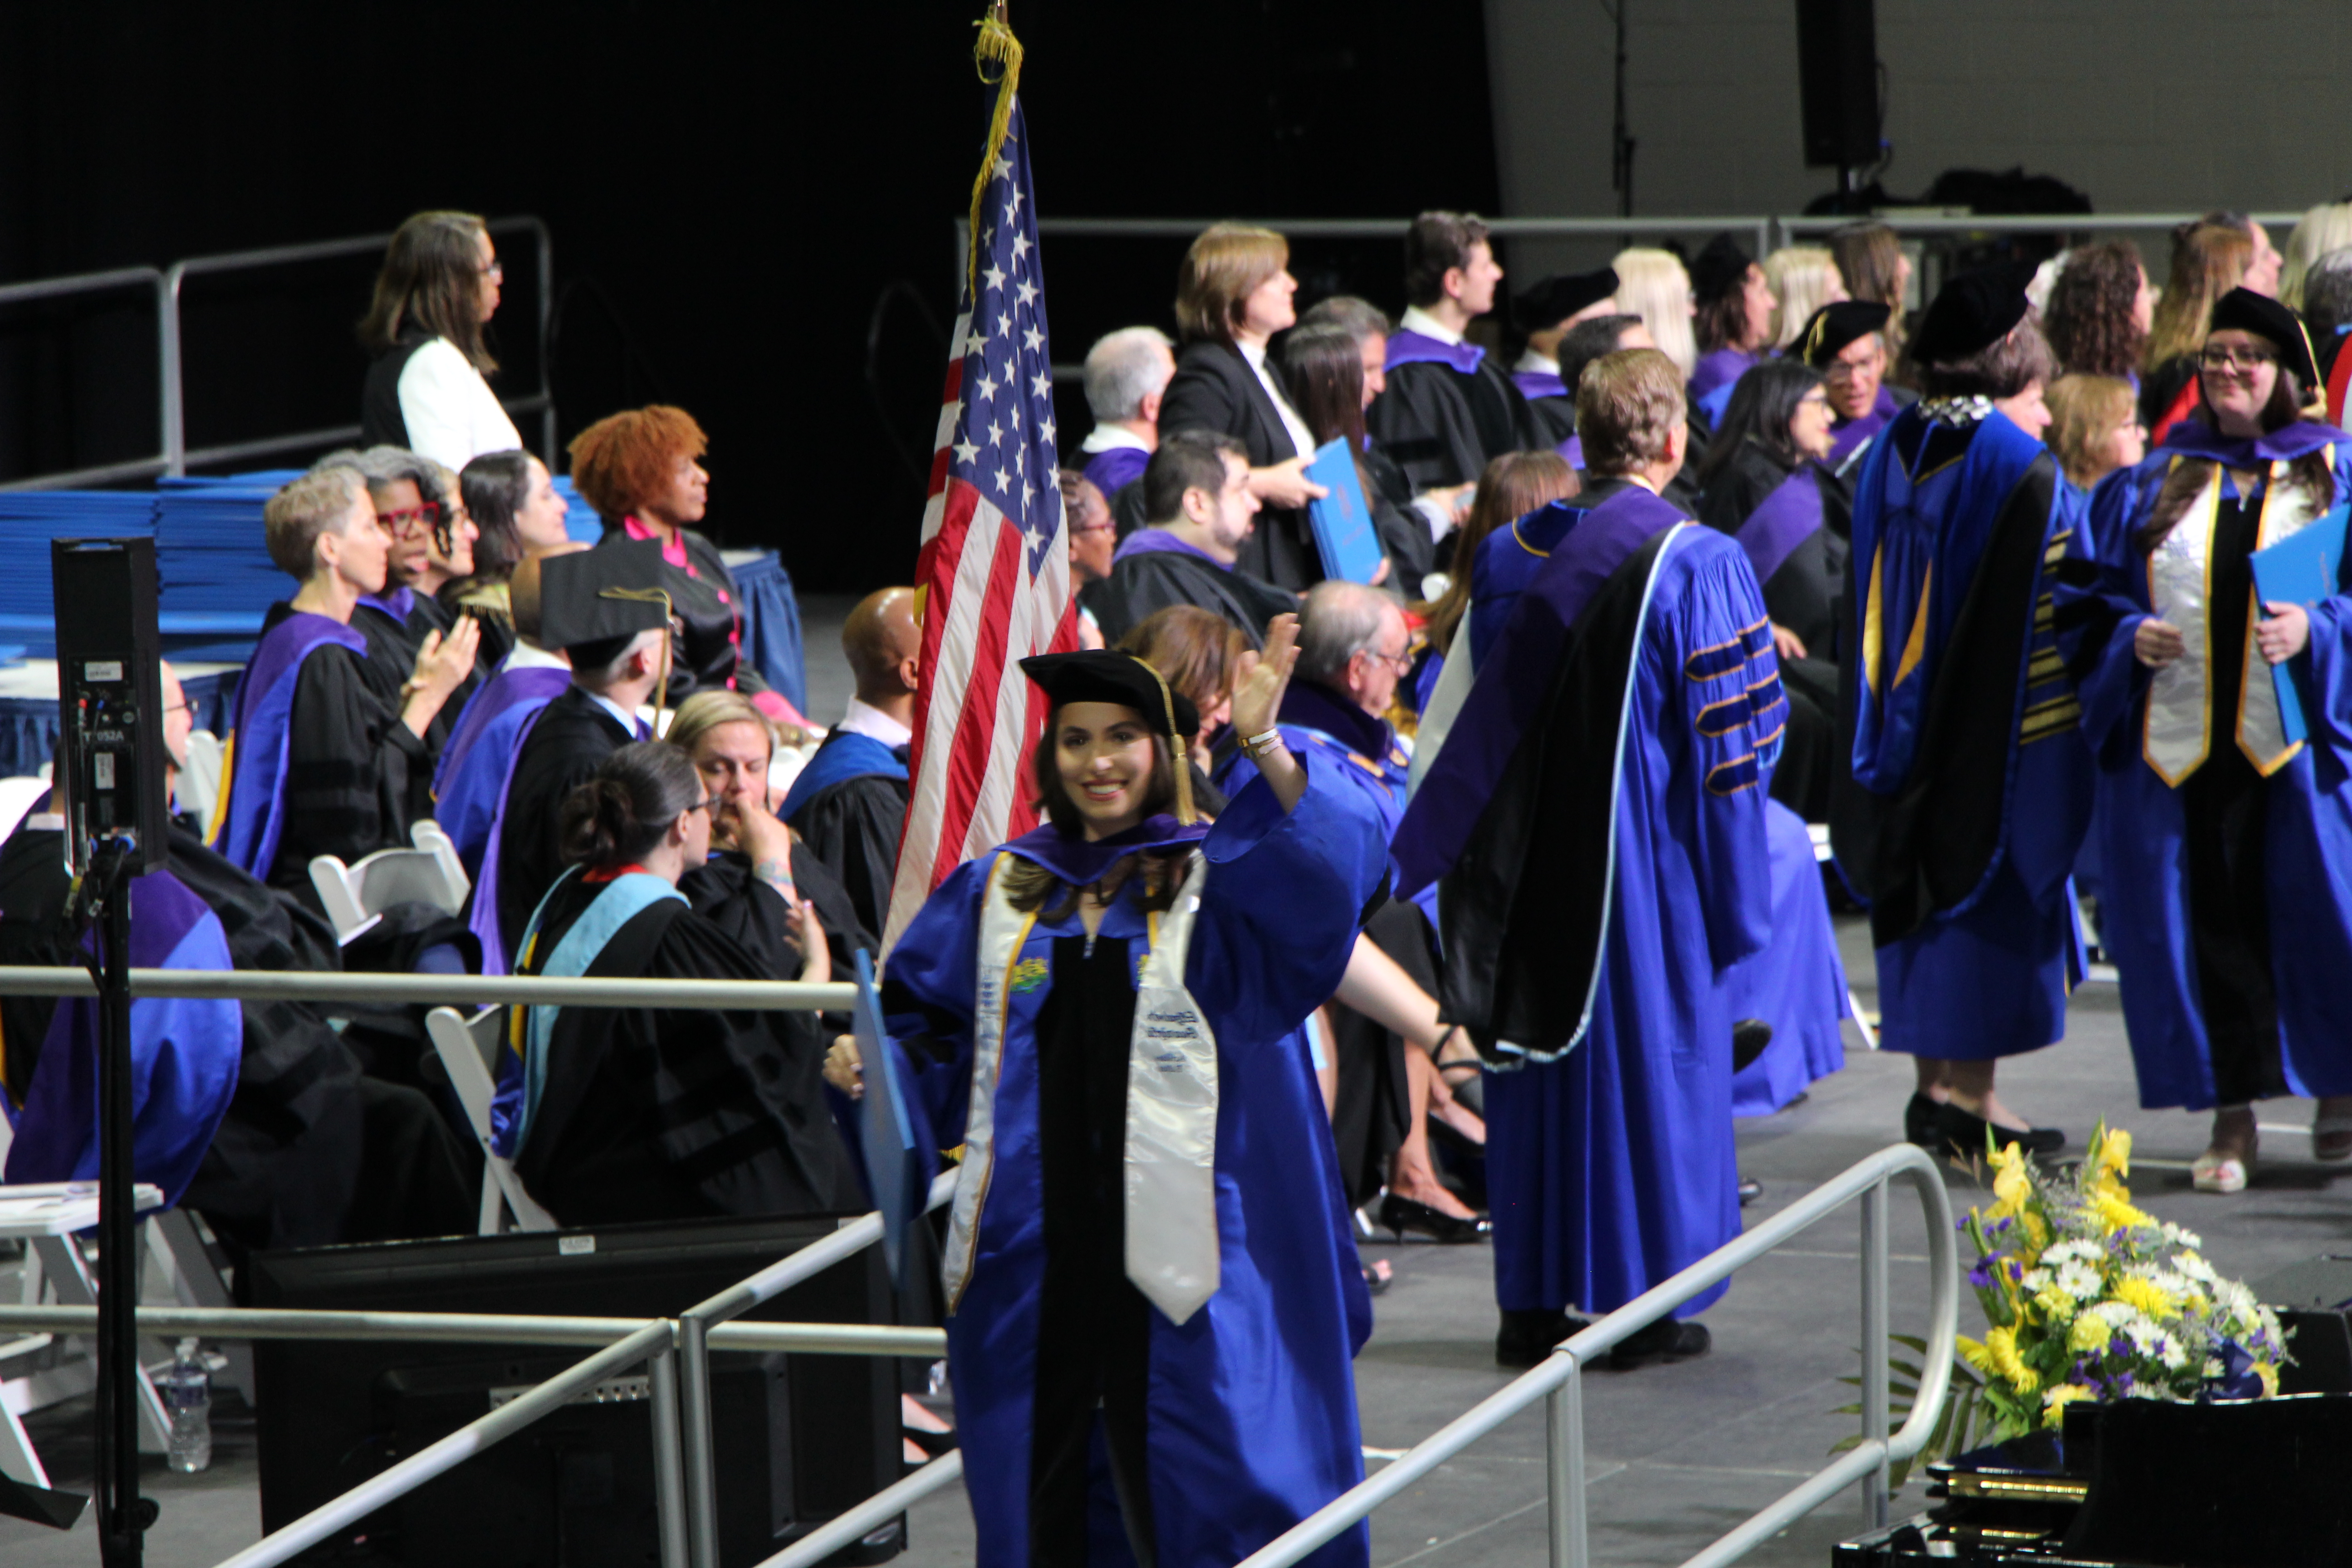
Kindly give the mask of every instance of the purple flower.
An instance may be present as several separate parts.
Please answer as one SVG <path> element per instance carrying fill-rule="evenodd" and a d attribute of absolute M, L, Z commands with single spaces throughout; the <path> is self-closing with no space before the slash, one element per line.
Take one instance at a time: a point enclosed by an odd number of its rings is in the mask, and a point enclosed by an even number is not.
<path fill-rule="evenodd" d="M 2011 1259 L 2008 1265 L 2010 1276 L 2011 1282 L 2021 1282 L 2024 1270 L 2021 1261 Z"/>

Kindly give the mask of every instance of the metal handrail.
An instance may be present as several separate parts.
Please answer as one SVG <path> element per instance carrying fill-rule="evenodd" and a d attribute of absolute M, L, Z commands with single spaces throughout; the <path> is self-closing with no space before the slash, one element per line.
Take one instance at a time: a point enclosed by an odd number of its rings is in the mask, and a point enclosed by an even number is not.
<path fill-rule="evenodd" d="M 173 264 L 162 274 L 164 361 L 162 373 L 164 473 L 184 476 L 189 466 L 237 462 L 283 452 L 357 441 L 361 432 L 357 425 L 188 450 L 185 443 L 182 334 L 179 315 L 183 285 L 188 278 L 304 264 L 383 251 L 394 237 L 389 233 L 185 258 Z M 490 234 L 524 233 L 535 239 L 538 271 L 537 334 L 540 384 L 534 393 L 500 402 L 511 416 L 538 412 L 541 417 L 541 457 L 552 469 L 555 465 L 555 427 L 548 339 L 553 297 L 551 237 L 545 224 L 534 216 L 492 219 L 484 226 Z"/>
<path fill-rule="evenodd" d="M 678 1319 L 680 1360 L 682 1455 L 688 1510 L 687 1518 L 688 1560 L 692 1568 L 718 1568 L 718 1537 L 708 1351 L 720 1335 L 743 1327 L 728 1321 L 882 1238 L 881 1215 L 873 1212 L 681 1313 Z M 925 1214 L 951 1200 L 958 1173 L 950 1170 L 937 1176 L 929 1191 Z"/>
<path fill-rule="evenodd" d="M 481 1343 L 602 1347 L 637 1330 L 646 1320 L 632 1318 L 238 1308 L 142 1307 L 136 1316 L 142 1331 L 164 1339 L 191 1335 L 217 1339 Z M 946 1352 L 945 1334 L 938 1329 L 848 1323 L 738 1322 L 713 1325 L 707 1334 L 710 1349 L 730 1352 L 937 1358 Z M 93 1333 L 98 1321 L 96 1306 L 0 1304 L 0 1332 Z"/>
<path fill-rule="evenodd" d="M 134 968 L 129 972 L 131 996 L 441 1005 L 462 1003 L 643 1007 L 686 1006 L 727 1011 L 845 1011 L 856 1005 L 856 987 L 848 983 L 699 981 L 447 974 L 412 974 Z M 87 969 L 61 966 L 0 966 L 0 995 L 95 996 L 96 984 Z"/>
<path fill-rule="evenodd" d="M 839 1515 L 761 1564 L 757 1568 L 810 1568 L 904 1510 L 912 1504 L 961 1478 L 964 1456 L 959 1448 L 931 1461 L 853 1509 Z"/>
<path fill-rule="evenodd" d="M 156 268 L 141 266 L 0 286 L 0 306 L 135 288 L 153 289 L 157 322 L 159 377 L 168 378 L 170 366 L 176 360 L 175 330 L 165 275 Z M 163 411 L 160 440 L 164 449 L 156 457 L 128 460 L 0 484 L 0 489 L 51 489 L 109 483 L 156 475 L 169 470 L 171 426 L 168 406 Z"/>
<path fill-rule="evenodd" d="M 682 1507 L 683 1498 L 664 1488 L 664 1478 L 675 1479 L 676 1425 L 661 1420 L 661 1386 L 671 1384 L 675 1325 L 669 1319 L 648 1321 L 623 1339 L 337 1497 L 223 1562 L 218 1568 L 272 1568 L 434 1479 L 565 1404 L 572 1396 L 632 1364 L 647 1361 L 656 1385 L 655 1436 L 657 1504 L 666 1537 Z"/>
<path fill-rule="evenodd" d="M 1243 1562 L 1240 1568 L 1287 1568 L 1496 1427 L 1542 1400 L 1548 1404 L 1548 1500 L 1550 1517 L 1550 1563 L 1557 1568 L 1588 1568 L 1580 1373 L 1606 1351 L 1854 1199 L 1863 1201 L 1864 1427 L 1859 1446 L 1686 1562 L 1683 1568 L 1712 1568 L 1732 1562 L 1849 1484 L 1864 1482 L 1866 1512 L 1874 1524 L 1885 1521 L 1889 1465 L 1918 1453 L 1940 1415 L 1949 1382 L 1957 1325 L 1959 1279 L 1951 1206 L 1939 1169 L 1926 1152 L 1908 1144 L 1889 1147 L 1859 1163 L 1751 1230 L 1567 1340 L 1545 1364 L 1519 1377 Z M 1928 1235 L 1931 1324 L 1919 1387 L 1906 1424 L 1888 1437 L 1885 1183 L 1900 1175 L 1918 1192 Z"/>

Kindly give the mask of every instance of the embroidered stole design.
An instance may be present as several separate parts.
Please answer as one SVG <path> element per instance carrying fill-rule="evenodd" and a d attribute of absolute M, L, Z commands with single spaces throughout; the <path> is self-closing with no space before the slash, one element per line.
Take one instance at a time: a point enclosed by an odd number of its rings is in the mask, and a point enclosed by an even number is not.
<path fill-rule="evenodd" d="M 1196 855 L 1171 910 L 1151 918 L 1131 1032 L 1125 1155 L 1126 1262 L 1129 1277 L 1154 1305 L 1181 1325 L 1215 1291 L 1220 1279 L 1219 1237 L 1214 1204 L 1214 1162 L 1218 1082 L 1214 1035 L 1182 982 L 1192 931 L 1206 875 L 1206 858 Z M 1013 910 L 1003 889 L 1004 873 L 1013 857 L 999 854 L 983 894 L 977 942 L 973 1063 L 965 1139 L 942 1270 L 950 1311 L 955 1310 L 972 1276 L 980 1219 L 993 1168 L 994 1113 L 1012 976 L 1036 916 Z"/>
<path fill-rule="evenodd" d="M 2211 670 L 2211 550 L 2222 472 L 2218 463 L 2212 477 L 2147 563 L 2150 600 L 2156 616 L 2181 629 L 2186 649 L 2181 658 L 2152 673 L 2143 734 L 2143 755 L 2147 763 L 2169 786 L 2178 787 L 2201 765 L 2210 752 L 2216 707 L 2233 691 L 2231 736 L 2259 773 L 2267 777 L 2285 764 L 2301 747 L 2286 742 L 2273 680 L 2252 633 L 2260 605 L 2251 605 L 2242 668 L 2218 673 Z M 2305 529 L 2321 514 L 2302 489 L 2284 486 L 2291 465 L 2282 460 L 2270 465 L 2256 548 L 2266 548 Z"/>

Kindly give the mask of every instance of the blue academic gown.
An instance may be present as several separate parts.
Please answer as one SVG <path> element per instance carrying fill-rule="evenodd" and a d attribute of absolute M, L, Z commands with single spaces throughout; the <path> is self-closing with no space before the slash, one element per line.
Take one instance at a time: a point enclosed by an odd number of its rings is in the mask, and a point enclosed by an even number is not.
<path fill-rule="evenodd" d="M 1770 1023 L 1775 1035 L 1763 1053 L 1733 1079 L 1733 1112 L 1736 1117 L 1764 1116 L 1785 1107 L 1815 1081 L 1843 1069 L 1845 1053 L 1840 1026 L 1848 1008 L 1847 986 L 1819 865 L 1804 820 L 1779 802 L 1768 800 L 1766 809 L 1771 896 L 1770 945 L 1735 965 L 1725 975 L 1729 1014 L 1734 1020 L 1752 1018 Z"/>
<path fill-rule="evenodd" d="M 1359 792 L 1337 786 L 1331 763 L 1307 753 L 1308 793 L 1287 817 L 1263 782 L 1242 792 L 1200 842 L 1210 864 L 1185 977 L 1216 1036 L 1219 1080 L 1215 1152 L 1221 1285 L 1181 1327 L 1151 1309 L 1148 1433 L 1149 1479 L 1162 1568 L 1228 1568 L 1363 1478 L 1350 1361 L 1370 1325 L 1318 1088 L 1293 1034 L 1339 984 L 1356 935 L 1358 915 L 1381 879 L 1386 846 Z M 1013 971 L 994 1110 L 994 1168 L 979 1221 L 970 1281 L 946 1325 L 982 1568 L 1021 1568 L 1029 1562 L 1028 1501 L 1044 1254 L 1038 1135 L 1037 1018 L 1051 991 L 1054 941 L 1084 931 L 1076 912 L 1030 927 Z M 908 1075 L 929 1148 L 960 1142 L 971 1087 L 978 915 L 993 854 L 966 863 L 933 893 L 889 955 L 887 1002 L 898 1038 L 928 1034 L 953 1054 Z M 1095 1563 L 1129 1562 L 1097 1443 Z M 1133 879 L 1099 925 L 1141 955 L 1149 929 Z M 1369 1536 L 1359 1526 L 1307 1560 L 1328 1568 L 1366 1562 Z M 1052 865 L 1035 833 L 1004 849 Z"/>
<path fill-rule="evenodd" d="M 131 1003 L 134 1178 L 161 1187 L 166 1206 L 176 1204 L 192 1181 L 235 1094 L 242 1058 L 245 1021 L 236 1000 L 141 997 Z M 15 1139 L 6 1162 L 5 1181 L 14 1184 L 96 1180 L 99 1175 L 98 1001 L 73 996 L 58 1002 L 22 1108 L 8 1106 Z M 218 916 L 165 868 L 140 876 L 131 886 L 131 967 L 225 971 L 234 967 Z"/>
<path fill-rule="evenodd" d="M 530 665 L 502 668 L 473 693 L 461 712 L 442 753 L 434 782 L 435 820 L 450 838 L 469 878 L 477 879 L 505 800 L 506 789 L 523 740 L 538 713 L 572 683 L 566 667 Z"/>
<path fill-rule="evenodd" d="M 2082 516 L 2041 445 L 1996 410 L 1973 426 L 1956 457 L 1948 426 L 1933 448 L 1919 405 L 1904 410 L 1871 445 L 1856 490 L 1843 647 L 1854 650 L 1843 679 L 1853 687 L 1853 780 L 1883 803 L 1927 790 L 1917 840 L 1933 845 L 1952 829 L 1940 772 L 1979 769 L 1962 804 L 1995 815 L 1988 859 L 1968 868 L 1968 886 L 1939 885 L 1917 925 L 1898 936 L 1876 931 L 1883 1048 L 1946 1059 L 1987 1060 L 2045 1047 L 2063 1036 L 2067 995 L 2084 962 L 2069 874 L 2087 828 L 2094 781 L 2071 684 L 2058 657 L 2053 623 L 2054 569 Z M 1991 603 L 1978 574 L 1996 570 L 1994 542 L 2011 505 L 2035 508 L 2023 533 L 2000 534 L 2027 563 L 2000 615 L 2032 618 L 2012 639 L 2014 667 L 1974 668 L 1956 643 L 1972 605 Z M 1997 749 L 1927 759 L 1935 717 L 1963 699 L 1986 705 Z M 1873 887 L 1843 820 L 1835 821 L 1835 844 L 1856 889 L 1888 900 Z M 1997 624 L 1983 611 L 1969 628 Z"/>
<path fill-rule="evenodd" d="M 1396 842 L 1402 892 L 1444 875 L 1463 853 L 1507 758 L 1546 711 L 1540 700 L 1574 618 L 1633 550 L 1667 528 L 1637 625 L 1620 768 L 1616 769 L 1605 931 L 1587 1026 L 1562 1056 L 1486 1078 L 1488 1178 L 1498 1304 L 1506 1310 L 1618 1308 L 1738 1235 L 1726 972 L 1764 946 L 1771 928 L 1766 792 L 1785 718 L 1768 619 L 1747 560 L 1728 536 L 1689 523 L 1647 490 L 1627 489 L 1592 510 L 1552 552 L 1479 675 L 1444 751 L 1419 788 Z M 1720 1285 L 1679 1310 L 1692 1315 L 1720 1298 Z M 1448 924 L 1448 969 L 1460 959 Z"/>
<path fill-rule="evenodd" d="M 2335 506 L 2352 497 L 2352 437 L 2326 426 L 2300 425 L 2267 439 L 2259 454 L 2185 421 L 2141 465 L 2109 475 L 2093 492 L 2087 527 L 2070 540 L 2057 601 L 2065 657 L 2079 679 L 2084 730 L 2098 758 L 2096 834 L 2103 885 L 2103 940 L 2117 966 L 2125 1016 L 2144 1107 L 2207 1110 L 2218 1101 L 2189 917 L 2186 817 L 2181 795 L 2147 761 L 2144 742 L 2152 672 L 2132 652 L 2137 626 L 2153 612 L 2147 559 L 2131 537 L 2147 520 L 2165 479 L 2182 456 L 2210 456 L 2246 468 L 2332 446 Z M 2284 1087 L 2299 1096 L 2352 1095 L 2352 595 L 2340 592 L 2311 605 L 2308 650 L 2289 664 L 2304 680 L 2307 740 L 2263 784 L 2263 877 L 2268 894 L 2268 935 Z M 2238 715 L 2236 683 L 2224 679 L 2223 700 L 2205 693 L 2210 744 L 2232 744 Z M 2235 498 L 2238 486 L 2224 469 L 2223 495 Z"/>

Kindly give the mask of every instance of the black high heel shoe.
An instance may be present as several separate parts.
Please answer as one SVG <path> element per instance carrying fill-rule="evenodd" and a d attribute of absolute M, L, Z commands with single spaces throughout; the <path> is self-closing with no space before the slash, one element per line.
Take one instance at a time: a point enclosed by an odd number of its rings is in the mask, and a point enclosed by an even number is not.
<path fill-rule="evenodd" d="M 1379 1213 L 1380 1226 L 1391 1231 L 1401 1244 L 1408 1229 L 1425 1235 L 1437 1243 L 1451 1245 L 1469 1244 L 1486 1239 L 1491 1231 L 1491 1220 L 1482 1217 L 1465 1219 L 1443 1213 L 1430 1205 L 1390 1193 L 1382 1198 Z"/>
<path fill-rule="evenodd" d="M 1989 1133 L 1997 1148 L 2016 1142 L 2026 1153 L 2040 1155 L 2054 1154 L 2065 1147 L 2065 1132 L 2056 1128 L 2032 1128 L 2021 1131 L 1995 1125 L 1949 1101 L 1937 1104 L 1930 1124 L 1931 1137 L 1960 1157 L 1982 1156 L 1987 1150 Z"/>

